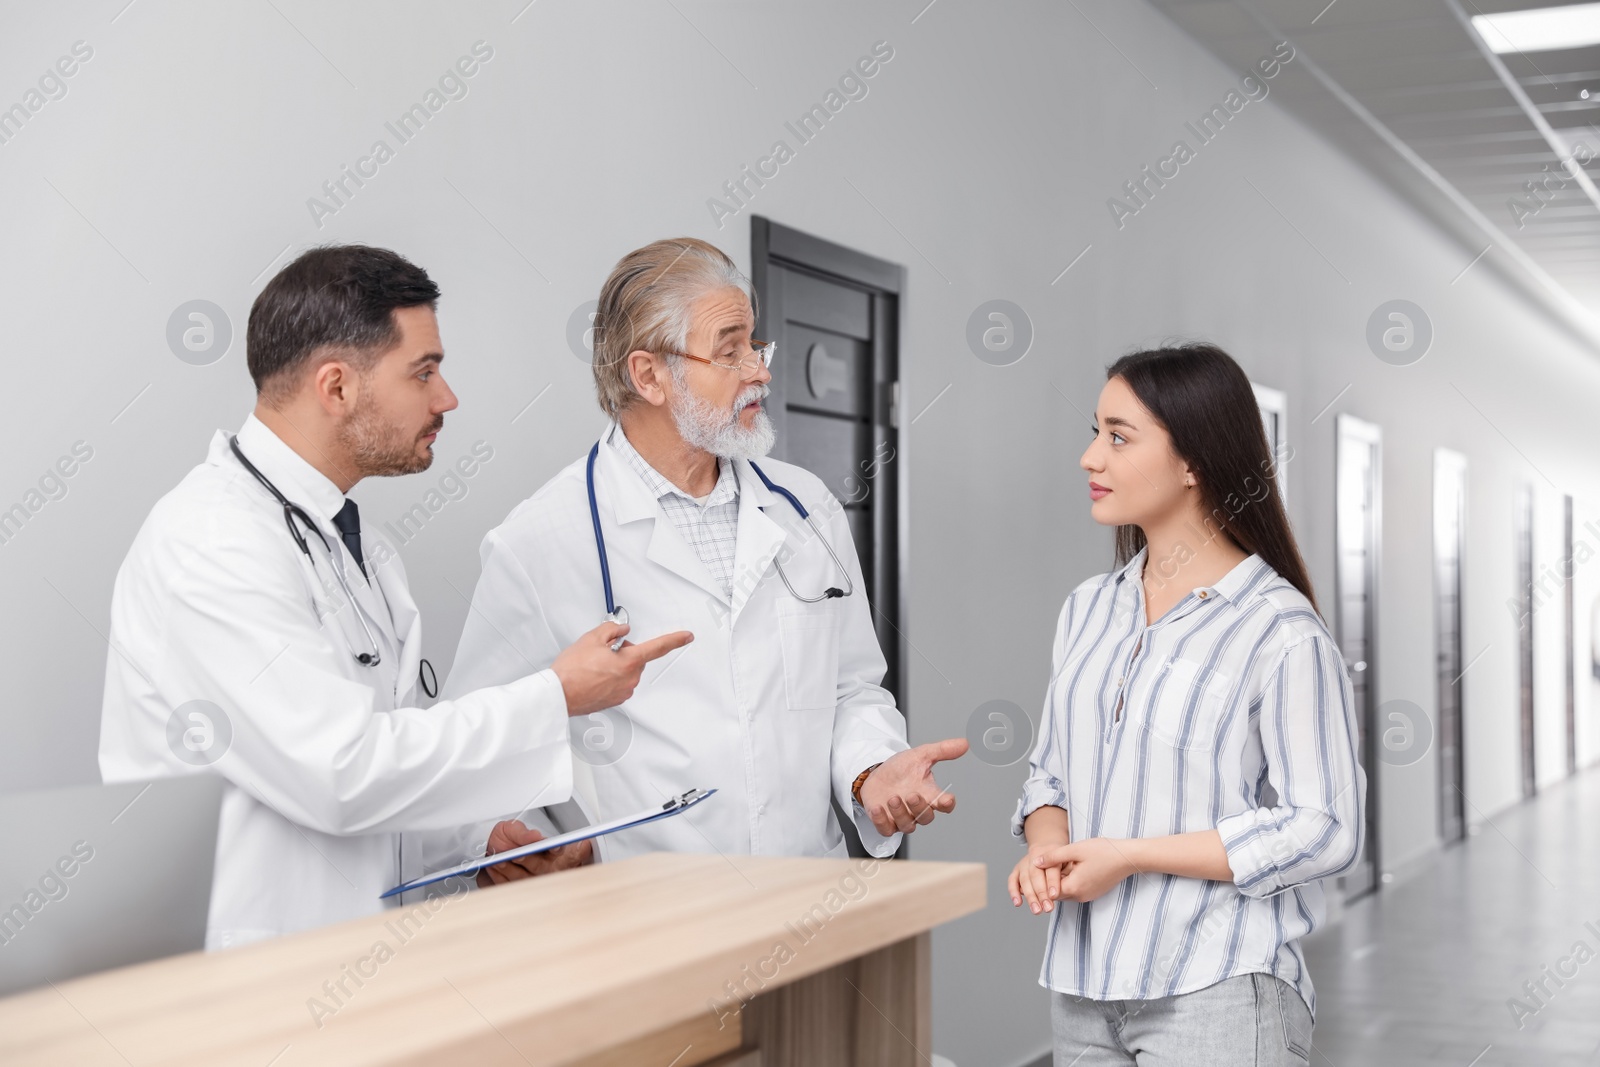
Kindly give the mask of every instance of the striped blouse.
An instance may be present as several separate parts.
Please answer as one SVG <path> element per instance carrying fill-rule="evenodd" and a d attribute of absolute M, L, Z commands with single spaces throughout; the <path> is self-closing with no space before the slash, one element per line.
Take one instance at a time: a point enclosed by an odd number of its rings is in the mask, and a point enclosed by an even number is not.
<path fill-rule="evenodd" d="M 1152 837 L 1209 829 L 1219 830 L 1234 876 L 1232 883 L 1139 872 L 1094 902 L 1062 901 L 1051 911 L 1040 984 L 1057 991 L 1101 1000 L 1154 998 L 1190 992 L 1251 971 L 1273 974 L 1296 988 L 1314 1015 L 1316 999 L 1298 942 L 1324 920 L 1323 879 L 1351 868 L 1361 855 L 1365 790 L 1349 679 L 1332 637 L 1305 597 L 1254 554 L 1212 586 L 1196 588 L 1153 624 L 1146 624 L 1141 551 L 1126 567 L 1084 582 L 1069 596 L 1060 615 L 1041 729 L 1011 831 L 1020 838 L 1024 816 L 1047 804 L 1068 811 L 1071 839 Z"/>

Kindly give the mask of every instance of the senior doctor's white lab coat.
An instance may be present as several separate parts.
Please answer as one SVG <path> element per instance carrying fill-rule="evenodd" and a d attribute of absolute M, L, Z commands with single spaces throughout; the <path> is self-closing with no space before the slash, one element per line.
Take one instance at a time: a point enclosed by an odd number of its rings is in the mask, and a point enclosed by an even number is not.
<path fill-rule="evenodd" d="M 825 548 L 787 500 L 766 488 L 747 460 L 733 461 L 740 488 L 731 600 L 663 510 L 652 491 L 610 443 L 607 426 L 595 465 L 595 486 L 615 600 L 628 611 L 633 642 L 684 629 L 694 633 L 691 644 L 648 665 L 633 696 L 617 709 L 573 719 L 574 801 L 548 813 L 555 830 L 634 814 L 691 788 L 719 788 L 719 794 L 685 814 L 595 839 L 597 858 L 614 859 L 656 850 L 840 857 L 848 853 L 829 795 L 852 817 L 867 849 L 880 858 L 894 853 L 902 835 L 881 836 L 849 795 L 857 774 L 907 747 L 905 719 L 880 682 L 887 668 L 873 628 L 866 588 L 844 512 L 816 475 L 773 458 L 757 460 L 769 478 L 801 499 L 849 571 L 854 594 L 807 604 L 788 593 L 773 564 L 780 558 L 791 583 L 805 597 L 846 583 Z M 557 652 L 603 621 L 606 609 L 585 477 L 587 450 L 487 535 L 481 549 L 482 572 L 444 695 L 500 683 L 552 661 Z M 475 826 L 462 834 L 463 846 L 484 831 Z"/>
<path fill-rule="evenodd" d="M 344 502 L 338 488 L 251 415 L 238 435 L 242 451 L 287 498 L 307 510 L 328 540 L 382 653 L 378 666 L 363 666 L 354 656 L 371 648 L 331 571 L 328 552 L 308 533 L 315 569 L 285 527 L 282 508 L 231 454 L 226 432 L 216 433 L 206 460 L 156 504 L 127 555 L 115 582 L 99 755 L 106 782 L 210 771 L 225 778 L 206 947 L 225 947 L 380 911 L 379 893 L 413 875 L 462 857 L 424 857 L 406 831 L 451 828 L 530 805 L 565 800 L 572 784 L 565 696 L 553 671 L 509 672 L 500 685 L 424 709 L 414 706 L 421 653 L 421 622 L 399 558 L 364 532 L 363 549 L 372 582 L 362 575 L 331 520 Z"/>

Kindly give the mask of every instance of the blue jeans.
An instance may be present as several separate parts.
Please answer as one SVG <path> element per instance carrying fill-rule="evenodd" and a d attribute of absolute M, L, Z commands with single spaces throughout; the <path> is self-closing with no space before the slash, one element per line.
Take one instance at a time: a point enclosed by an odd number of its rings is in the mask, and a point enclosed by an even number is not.
<path fill-rule="evenodd" d="M 1150 1067 L 1302 1067 L 1310 1061 L 1312 1016 L 1297 991 L 1282 980 L 1262 972 L 1235 976 L 1192 993 L 1145 1000 L 1098 1000 L 1060 993 L 1051 993 L 1054 1067 L 1108 1067 L 1131 1064 Z"/>

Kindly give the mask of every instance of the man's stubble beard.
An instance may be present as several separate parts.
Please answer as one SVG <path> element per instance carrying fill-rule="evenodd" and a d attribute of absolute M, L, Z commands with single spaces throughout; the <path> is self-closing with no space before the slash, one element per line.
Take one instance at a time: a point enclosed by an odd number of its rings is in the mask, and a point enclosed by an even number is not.
<path fill-rule="evenodd" d="M 433 455 L 431 444 L 422 457 L 416 451 L 418 437 L 406 434 L 384 420 L 378 409 L 374 393 L 363 388 L 353 413 L 340 425 L 337 439 L 355 464 L 361 477 L 394 476 L 424 472 L 431 466 Z M 443 418 L 439 415 L 424 433 L 433 433 L 442 428 Z"/>

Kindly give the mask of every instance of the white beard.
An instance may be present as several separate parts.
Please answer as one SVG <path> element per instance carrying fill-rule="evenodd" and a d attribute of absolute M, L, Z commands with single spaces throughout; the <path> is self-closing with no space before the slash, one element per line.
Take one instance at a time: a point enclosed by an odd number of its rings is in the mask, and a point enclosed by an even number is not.
<path fill-rule="evenodd" d="M 675 388 L 669 409 L 679 434 L 687 444 L 720 458 L 747 460 L 767 455 L 775 444 L 775 429 L 766 411 L 760 409 L 752 427 L 745 429 L 740 420 L 740 411 L 749 403 L 767 398 L 770 391 L 766 385 L 756 384 L 741 390 L 731 410 L 718 408 L 690 391 L 681 367 L 674 366 L 671 372 Z"/>

